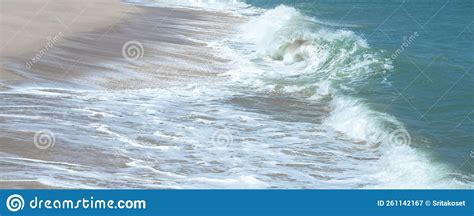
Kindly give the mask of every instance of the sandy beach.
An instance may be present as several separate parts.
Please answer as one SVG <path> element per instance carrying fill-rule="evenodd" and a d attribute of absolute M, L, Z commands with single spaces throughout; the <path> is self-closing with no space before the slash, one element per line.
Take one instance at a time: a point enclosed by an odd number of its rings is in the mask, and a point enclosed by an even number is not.
<path fill-rule="evenodd" d="M 49 42 L 49 38 L 59 35 L 66 37 L 81 32 L 88 32 L 96 30 L 111 28 L 118 23 L 130 12 L 140 10 L 132 6 L 126 5 L 117 0 L 101 0 L 79 1 L 70 0 L 64 1 L 50 1 L 46 0 L 26 1 L 23 0 L 19 1 L 0 1 L 0 8 L 1 43 L 0 54 L 2 58 L 19 56 L 28 58 L 38 52 Z M 23 79 L 25 78 L 2 68 L 0 74 L 0 80 L 10 80 Z M 61 39 L 58 43 L 62 43 Z"/>
<path fill-rule="evenodd" d="M 94 0 L 81 2 L 75 1 L 45 1 L 7 1 L 1 3 L 2 13 L 1 21 L 2 37 L 0 87 L 7 89 L 14 87 L 23 86 L 118 90 L 167 87 L 202 78 L 210 78 L 224 70 L 220 67 L 226 60 L 213 57 L 209 48 L 197 41 L 201 36 L 210 37 L 218 37 L 227 34 L 228 23 L 237 21 L 237 18 L 217 13 L 199 12 L 185 9 L 147 8 L 127 4 L 113 0 Z M 36 150 L 28 147 L 34 134 L 15 131 L 3 131 L 0 140 L 3 153 L 18 155 L 28 160 L 57 161 L 55 154 L 37 154 Z M 30 179 L 12 180 L 2 179 L 1 188 L 42 188 L 47 186 Z M 127 43 L 138 46 L 140 60 L 128 59 L 124 50 Z M 71 149 L 57 149 L 56 154 L 69 155 L 59 161 L 84 164 L 84 161 L 77 161 L 78 157 L 71 155 Z M 106 159 L 98 161 L 94 159 L 95 166 L 107 167 L 111 170 L 117 169 L 115 164 L 121 159 L 110 160 Z M 102 158 L 100 149 L 87 153 L 95 158 Z M 198 28 L 205 28 L 209 33 L 205 35 L 199 34 Z M 221 20 L 210 25 L 206 22 L 217 18 L 219 16 Z"/>
<path fill-rule="evenodd" d="M 119 23 L 133 11 L 139 11 L 140 9 L 124 4 L 117 0 L 102 0 L 80 1 L 69 0 L 65 1 L 50 1 L 46 0 L 26 1 L 0 1 L 0 39 L 1 43 L 0 54 L 1 63 L 0 68 L 0 90 L 2 87 L 2 83 L 9 83 L 13 81 L 29 82 L 31 79 L 15 72 L 5 66 L 8 62 L 29 59 L 33 57 L 47 46 L 52 39 L 57 44 L 65 43 L 65 38 L 71 37 L 77 33 L 94 31 L 98 34 L 106 34 L 106 31 Z M 19 181 L 3 179 L 0 185 L 1 188 L 49 188 L 33 180 L 23 180 Z M 25 146 L 29 141 L 23 141 L 23 145 L 21 140 L 12 140 L 4 137 L 0 139 L 0 144 L 4 150 L 15 142 L 15 146 Z M 61 37 L 55 40 L 53 39 L 58 36 Z"/>
<path fill-rule="evenodd" d="M 205 37 L 217 37 L 225 33 L 227 24 L 237 19 L 216 13 L 197 12 L 180 9 L 144 8 L 111 0 L 72 2 L 68 5 L 63 2 L 36 1 L 32 4 L 28 1 L 2 2 L 2 10 L 10 12 L 2 13 L 2 43 L 1 84 L 5 89 L 10 84 L 26 80 L 38 84 L 53 82 L 70 86 L 83 86 L 114 89 L 154 87 L 168 81 L 209 75 L 218 72 L 214 65 L 225 60 L 214 58 L 203 44 L 186 38 L 200 37 L 197 32 L 190 29 L 207 27 L 210 33 Z M 123 49 L 127 42 L 135 42 L 139 43 L 141 57 L 146 54 L 139 65 L 124 61 Z M 188 66 L 150 64 L 149 61 L 161 57 L 182 59 Z M 221 19 L 210 26 L 198 20 L 203 19 Z M 126 67 L 140 67 L 139 73 L 128 73 Z M 22 11 L 14 16 L 10 14 L 16 10 Z M 179 23 L 186 23 L 190 26 L 179 26 Z M 123 68 L 117 65 L 123 63 Z M 181 73 L 178 77 L 175 73 Z"/>
<path fill-rule="evenodd" d="M 353 5 L 348 3 L 329 4 L 310 1 L 243 2 L 239 1 L 142 0 L 124 1 L 113 0 L 67 1 L 27 0 L 0 1 L 1 10 L 0 21 L 1 40 L 0 60 L 0 188 L 125 188 L 169 189 L 276 188 L 464 188 L 472 186 L 472 171 L 462 159 L 470 152 L 470 109 L 468 72 L 451 66 L 460 63 L 430 62 L 436 54 L 445 52 L 446 46 L 436 47 L 438 40 L 428 41 L 419 47 L 423 52 L 400 45 L 398 39 L 408 35 L 410 45 L 416 46 L 424 36 L 419 29 L 404 29 L 406 21 L 391 25 L 401 31 L 385 31 L 394 41 L 375 33 L 384 17 L 368 17 L 364 13 L 349 20 L 340 20 Z M 464 33 L 469 7 L 454 3 L 450 7 L 464 13 L 454 13 L 461 17 L 439 15 L 449 23 L 453 23 L 459 38 L 433 31 L 444 43 L 468 53 Z M 415 62 L 434 76 L 433 85 L 417 83 Z M 424 9 L 427 5 L 412 2 L 420 11 L 412 14 L 421 20 L 433 16 Z M 418 100 L 406 105 L 394 89 L 406 89 L 405 94 Z M 387 14 L 395 5 L 383 5 L 366 2 L 366 11 L 376 6 Z M 445 53 L 451 59 L 468 59 L 455 50 Z M 435 120 L 442 115 L 457 117 L 426 123 L 425 118 Z M 457 96 L 450 102 L 445 90 L 453 90 Z M 405 53 L 412 52 L 414 61 L 402 59 Z M 435 80 L 442 81 L 443 88 L 436 88 Z M 444 21 L 427 20 L 429 25 Z M 449 77 L 444 76 L 446 71 L 455 71 Z M 413 84 L 413 91 L 403 84 Z M 450 146 L 454 139 L 459 146 Z M 321 8 L 330 12 L 321 14 Z"/>

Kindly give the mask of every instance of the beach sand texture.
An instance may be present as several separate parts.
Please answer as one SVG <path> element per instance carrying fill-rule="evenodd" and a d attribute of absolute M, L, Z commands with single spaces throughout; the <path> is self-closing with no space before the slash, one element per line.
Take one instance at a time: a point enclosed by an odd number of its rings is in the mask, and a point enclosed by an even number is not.
<path fill-rule="evenodd" d="M 1 13 L 0 18 L 0 188 L 148 188 L 186 189 L 259 188 L 471 188 L 474 175 L 463 159 L 471 151 L 471 86 L 469 50 L 471 33 L 468 29 L 472 5 L 465 2 L 451 2 L 443 13 L 431 13 L 445 6 L 414 1 L 404 2 L 417 21 L 427 18 L 429 35 L 407 22 L 414 20 L 395 4 L 379 4 L 375 2 L 359 2 L 356 9 L 351 2 L 327 1 L 141 0 L 92 0 L 88 1 L 0 0 Z M 406 104 L 395 89 L 404 89 L 408 82 L 412 87 L 409 95 L 418 103 Z M 411 72 L 427 67 L 434 83 L 414 82 L 423 75 Z M 414 47 L 401 52 L 399 40 L 406 34 Z M 443 33 L 446 26 L 454 27 L 460 36 Z M 388 19 L 390 30 L 382 34 L 379 28 Z M 443 60 L 429 60 L 439 54 L 448 56 Z M 399 55 L 410 54 L 414 61 L 403 58 Z M 445 89 L 453 90 L 454 97 L 444 93 Z M 385 16 L 397 11 L 392 18 Z M 434 121 L 425 122 L 423 116 Z M 465 65 L 465 71 L 456 65 Z M 387 40 L 387 33 L 394 41 Z"/>
<path fill-rule="evenodd" d="M 189 39 L 203 37 L 219 37 L 228 34 L 230 23 L 239 22 L 238 18 L 214 12 L 202 12 L 183 9 L 147 8 L 126 4 L 117 0 L 63 1 L 52 1 L 44 0 L 30 1 L 1 1 L 0 27 L 1 31 L 0 70 L 0 89 L 8 89 L 18 86 L 54 87 L 92 89 L 133 89 L 166 87 L 203 78 L 214 79 L 216 74 L 223 71 L 221 67 L 226 60 L 213 57 L 209 48 L 204 44 Z M 70 149 L 56 149 L 60 152 L 40 154 L 34 149 L 30 148 L 34 134 L 17 131 L 3 131 L 0 141 L 3 154 L 12 154 L 31 162 L 36 160 L 51 163 L 79 164 L 102 167 L 108 170 L 113 170 L 124 165 L 119 157 L 111 160 L 103 155 L 103 150 L 84 149 L 77 151 Z M 4 175 L 0 184 L 0 188 L 41 188 L 50 187 L 31 179 L 13 180 Z M 124 56 L 124 48 L 127 43 L 136 43 L 140 44 L 140 61 L 133 61 Z M 13 172 L 24 169 L 22 166 L 1 164 Z M 201 30 L 208 33 L 201 34 Z"/>
<path fill-rule="evenodd" d="M 73 1 L 75 0 L 57 1 L 41 0 L 29 1 L 21 0 L 19 1 L 0 1 L 0 23 L 1 29 L 0 33 L 1 43 L 0 55 L 3 59 L 7 57 L 30 57 L 33 53 L 38 52 L 50 41 L 47 39 L 61 34 L 65 36 L 69 36 L 75 33 L 92 31 L 107 27 L 111 27 L 126 16 L 128 12 L 136 9 L 126 5 L 117 0 Z M 0 80 L 11 80 L 24 79 L 24 77 L 7 70 L 2 67 L 0 74 Z"/>
<path fill-rule="evenodd" d="M 26 80 L 39 84 L 49 82 L 62 83 L 69 86 L 73 85 L 114 89 L 155 87 L 165 81 L 211 75 L 220 71 L 214 65 L 225 60 L 214 58 L 203 44 L 187 39 L 199 37 L 200 32 L 192 29 L 204 28 L 210 32 L 204 37 L 218 37 L 226 33 L 229 23 L 236 22 L 235 18 L 216 13 L 210 13 L 179 9 L 144 8 L 112 0 L 75 1 L 43 1 L 4 1 L 0 4 L 2 9 L 1 20 L 2 36 L 0 85 L 4 88 L 11 84 Z M 138 42 L 142 46 L 141 55 L 144 59 L 140 65 L 132 64 L 124 59 L 123 48 L 127 42 Z M 160 65 L 155 64 L 161 58 L 176 58 L 176 63 L 182 60 L 184 64 Z M 127 74 L 126 67 L 140 67 L 139 73 Z M 216 20 L 211 25 L 206 21 Z"/>

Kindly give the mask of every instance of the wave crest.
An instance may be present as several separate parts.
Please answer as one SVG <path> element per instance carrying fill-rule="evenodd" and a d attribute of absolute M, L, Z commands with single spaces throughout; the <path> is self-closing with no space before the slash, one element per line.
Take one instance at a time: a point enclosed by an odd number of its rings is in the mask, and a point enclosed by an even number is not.
<path fill-rule="evenodd" d="M 371 48 L 363 37 L 347 29 L 334 29 L 303 15 L 294 8 L 282 5 L 267 11 L 259 16 L 251 18 L 242 30 L 245 34 L 243 38 L 247 44 L 253 44 L 255 52 L 245 55 L 244 60 L 239 60 L 239 70 L 228 72 L 235 82 L 247 87 L 250 86 L 262 92 L 280 93 L 298 97 L 303 96 L 308 100 L 326 101 L 329 107 L 329 113 L 322 123 L 330 129 L 343 134 L 344 139 L 348 138 L 357 143 L 367 143 L 367 148 L 376 149 L 380 155 L 375 176 L 381 185 L 392 186 L 396 183 L 401 186 L 418 187 L 428 187 L 444 176 L 422 175 L 409 185 L 402 183 L 409 181 L 412 170 L 398 170 L 402 165 L 419 167 L 420 172 L 424 174 L 443 169 L 440 165 L 431 163 L 426 155 L 411 147 L 411 135 L 400 121 L 388 114 L 372 109 L 358 93 L 365 87 L 373 87 L 376 82 L 380 84 L 393 69 L 391 59 L 384 56 L 383 51 Z M 394 173 L 392 177 L 384 177 L 378 174 L 386 173 L 387 169 Z"/>

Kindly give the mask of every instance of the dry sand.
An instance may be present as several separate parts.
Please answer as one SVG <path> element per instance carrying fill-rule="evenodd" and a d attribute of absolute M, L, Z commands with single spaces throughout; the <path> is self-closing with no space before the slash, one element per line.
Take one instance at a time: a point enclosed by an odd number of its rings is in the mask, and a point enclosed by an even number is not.
<path fill-rule="evenodd" d="M 61 34 L 61 39 L 79 32 L 87 32 L 102 29 L 106 29 L 118 23 L 127 16 L 129 12 L 140 10 L 133 6 L 122 3 L 118 0 L 86 0 L 82 1 L 72 0 L 50 1 L 52 0 L 0 0 L 0 58 L 26 56 L 32 53 L 38 52 L 47 45 L 50 39 Z M 2 67 L 0 70 L 0 80 L 13 80 L 22 79 L 22 77 L 10 71 L 6 70 Z"/>
<path fill-rule="evenodd" d="M 171 85 L 170 82 L 179 82 L 202 77 L 209 77 L 226 69 L 220 68 L 225 61 L 214 56 L 211 49 L 203 43 L 197 42 L 201 39 L 218 38 L 228 33 L 233 23 L 239 22 L 239 18 L 224 13 L 171 8 L 146 8 L 130 5 L 112 0 L 93 0 L 80 3 L 73 0 L 54 2 L 49 3 L 45 0 L 37 1 L 31 6 L 23 1 L 2 4 L 2 20 L 1 27 L 8 26 L 2 33 L 5 40 L 0 57 L 0 89 L 19 85 L 26 82 L 44 86 L 51 86 L 51 83 L 69 87 L 119 89 L 128 89 L 151 88 Z M 140 51 L 143 57 L 135 61 L 129 61 L 123 55 L 124 44 L 136 40 L 144 49 Z M 38 56 L 39 61 L 31 62 Z M 21 48 L 15 45 L 22 44 Z"/>
<path fill-rule="evenodd" d="M 2 0 L 0 3 L 0 15 L 1 43 L 0 56 L 16 56 L 39 49 L 48 42 L 47 38 L 54 36 L 61 32 L 66 36 L 78 32 L 87 32 L 113 25 L 121 20 L 127 13 L 139 9 L 132 6 L 122 3 L 118 0 L 88 0 L 84 1 L 70 0 L 53 1 L 49 0 Z"/>

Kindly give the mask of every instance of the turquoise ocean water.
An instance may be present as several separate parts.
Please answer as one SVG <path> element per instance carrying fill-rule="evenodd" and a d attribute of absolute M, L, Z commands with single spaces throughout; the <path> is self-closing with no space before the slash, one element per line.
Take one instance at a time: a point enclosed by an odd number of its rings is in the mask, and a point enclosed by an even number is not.
<path fill-rule="evenodd" d="M 393 68 L 383 75 L 370 77 L 357 85 L 349 94 L 366 102 L 372 109 L 392 115 L 404 124 L 411 137 L 412 146 L 430 154 L 432 160 L 451 164 L 458 167 L 465 172 L 473 173 L 472 159 L 471 155 L 474 148 L 474 90 L 474 82 L 472 71 L 474 60 L 473 33 L 474 3 L 469 1 L 341 1 L 246 1 L 251 4 L 259 7 L 271 9 L 283 4 L 296 9 L 303 14 L 314 19 L 309 29 L 301 30 L 316 32 L 323 28 L 338 30 L 342 29 L 354 32 L 368 43 L 371 50 L 389 59 Z M 307 27 L 300 25 L 297 29 Z"/>
<path fill-rule="evenodd" d="M 138 78 L 153 82 L 167 77 L 178 82 L 171 85 L 115 90 L 64 87 L 64 82 L 30 86 L 12 86 L 11 90 L 1 92 L 0 135 L 30 144 L 35 135 L 46 131 L 54 147 L 39 154 L 37 149 L 28 148 L 32 153 L 14 148 L 0 151 L 0 162 L 9 166 L 0 166 L 8 179 L 32 179 L 46 185 L 69 188 L 413 188 L 472 188 L 474 180 L 474 101 L 472 69 L 474 57 L 473 36 L 474 1 L 435 0 L 431 1 L 312 1 L 158 0 L 131 0 L 125 2 L 144 7 L 160 7 L 137 16 L 158 27 L 125 39 L 141 44 L 143 57 L 135 62 L 118 58 L 101 60 L 97 74 L 103 74 L 103 67 L 126 80 Z M 68 53 L 66 48 L 58 45 L 43 61 Z M 132 16 L 129 23 L 122 26 L 117 32 L 135 29 L 135 20 Z M 138 76 L 143 71 L 151 71 L 158 77 Z M 94 50 L 89 43 L 73 46 Z M 159 31 L 167 37 L 155 37 L 152 31 Z M 188 81 L 185 77 L 204 74 Z M 179 10 L 176 17 L 168 15 Z M 121 43 L 117 50 L 124 50 Z"/>

